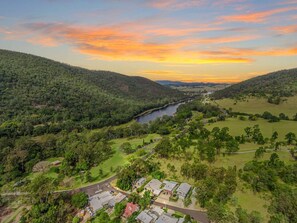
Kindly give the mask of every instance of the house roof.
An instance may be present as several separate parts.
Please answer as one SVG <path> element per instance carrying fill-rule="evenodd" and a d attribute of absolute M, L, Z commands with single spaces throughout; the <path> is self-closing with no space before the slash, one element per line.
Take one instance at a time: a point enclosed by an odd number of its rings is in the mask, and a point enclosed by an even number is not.
<path fill-rule="evenodd" d="M 142 211 L 137 217 L 136 219 L 143 223 L 151 223 L 153 219 L 154 218 L 150 216 L 146 211 Z"/>
<path fill-rule="evenodd" d="M 153 179 L 144 187 L 147 188 L 151 189 L 154 195 L 159 195 L 161 193 L 162 189 L 160 189 L 160 188 L 162 184 L 159 180 L 155 179 Z"/>
<path fill-rule="evenodd" d="M 100 209 L 102 209 L 104 205 L 107 205 L 112 199 L 113 201 L 113 197 L 111 193 L 107 191 L 106 191 L 99 194 L 93 195 L 95 196 L 90 197 L 89 201 L 92 208 L 94 212 L 95 212 Z"/>
<path fill-rule="evenodd" d="M 168 215 L 164 214 L 163 214 L 157 219 L 156 223 L 177 223 L 178 221 L 178 219 Z"/>
<path fill-rule="evenodd" d="M 139 210 L 139 208 L 137 204 L 131 203 L 127 203 L 123 216 L 123 217 L 128 218 L 135 212 Z"/>
<path fill-rule="evenodd" d="M 154 214 L 158 215 L 158 217 L 162 215 L 164 212 L 164 210 L 158 206 L 153 206 L 151 210 L 151 212 L 156 213 Z"/>
<path fill-rule="evenodd" d="M 163 189 L 167 191 L 168 191 L 172 192 L 177 185 L 177 183 L 173 181 L 168 181 L 166 179 L 163 183 L 165 184 Z"/>
<path fill-rule="evenodd" d="M 190 191 L 191 187 L 192 186 L 186 183 L 181 183 L 179 187 L 177 189 L 177 193 L 185 195 Z"/>
<path fill-rule="evenodd" d="M 119 193 L 115 196 L 113 196 L 113 199 L 108 202 L 109 206 L 114 207 L 116 203 L 118 203 L 125 199 L 126 197 L 127 196 L 121 193 Z"/>
<path fill-rule="evenodd" d="M 147 178 L 141 177 L 143 178 L 138 179 L 136 183 L 137 185 L 141 185 L 145 183 L 146 179 Z"/>

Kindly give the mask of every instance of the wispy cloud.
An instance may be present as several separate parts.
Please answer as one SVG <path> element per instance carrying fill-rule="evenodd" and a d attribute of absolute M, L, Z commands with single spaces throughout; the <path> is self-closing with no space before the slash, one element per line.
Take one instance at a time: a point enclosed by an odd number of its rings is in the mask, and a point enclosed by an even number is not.
<path fill-rule="evenodd" d="M 182 9 L 190 7 L 194 7 L 199 6 L 205 4 L 205 0 L 150 0 L 148 4 L 149 6 L 160 9 Z"/>
<path fill-rule="evenodd" d="M 177 10 L 195 7 L 206 6 L 225 6 L 230 4 L 241 3 L 247 1 L 245 0 L 219 0 L 221 1 L 213 0 L 150 0 L 149 2 L 148 0 L 148 5 L 151 7 L 164 10 Z"/>
<path fill-rule="evenodd" d="M 277 26 L 272 28 L 272 30 L 273 30 L 280 34 L 286 34 L 297 33 L 297 25 L 288 25 L 286 26 Z"/>
<path fill-rule="evenodd" d="M 283 8 L 280 8 L 269 10 L 257 12 L 247 13 L 243 14 L 227 15 L 219 18 L 226 22 L 238 22 L 251 23 L 255 23 L 262 22 L 266 20 L 271 16 L 275 15 L 276 14 L 282 13 L 290 11 L 297 10 L 297 7 L 287 7 Z"/>
<path fill-rule="evenodd" d="M 184 48 L 191 48 L 195 44 L 215 44 L 219 43 L 243 41 L 253 39 L 253 36 L 224 38 L 220 37 L 214 38 L 209 38 L 169 41 L 165 43 L 153 41 L 142 33 L 136 32 L 128 32 L 125 28 L 117 26 L 111 27 L 103 27 L 77 26 L 60 23 L 28 23 L 21 26 L 26 28 L 28 42 L 45 46 L 56 46 L 59 44 L 65 44 L 75 47 L 73 48 L 83 54 L 89 55 L 92 59 L 111 60 L 142 61 L 148 61 L 161 63 L 184 64 L 209 64 L 232 63 L 248 63 L 254 60 L 245 56 L 221 55 L 217 54 L 210 55 L 202 54 L 198 51 L 190 50 Z M 23 40 L 26 35 L 22 35 Z"/>

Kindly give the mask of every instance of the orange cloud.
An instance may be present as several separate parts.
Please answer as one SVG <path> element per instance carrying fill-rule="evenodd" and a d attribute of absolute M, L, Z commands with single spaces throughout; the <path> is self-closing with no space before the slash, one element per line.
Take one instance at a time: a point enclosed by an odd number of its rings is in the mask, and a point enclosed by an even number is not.
<path fill-rule="evenodd" d="M 269 17 L 273 15 L 281 13 L 290 11 L 297 10 L 297 7 L 288 7 L 284 8 L 281 8 L 270 10 L 252 13 L 241 14 L 233 15 L 223 16 L 220 18 L 226 22 L 236 22 L 255 23 L 262 22 L 266 20 Z"/>
<path fill-rule="evenodd" d="M 186 36 L 195 33 L 202 32 L 215 31 L 224 30 L 224 28 L 218 27 L 214 27 L 200 26 L 202 27 L 194 28 L 154 28 L 146 30 L 145 33 L 149 35 L 160 36 L 166 36 L 170 37 L 179 36 Z"/>
<path fill-rule="evenodd" d="M 35 45 L 40 45 L 48 47 L 55 47 L 59 45 L 57 41 L 56 42 L 53 38 L 49 37 L 46 37 L 47 36 L 43 37 L 33 37 L 27 40 L 29 42 Z"/>
<path fill-rule="evenodd" d="M 119 26 L 113 27 L 92 27 L 72 26 L 64 24 L 48 23 L 34 23 L 25 25 L 26 28 L 29 29 L 31 34 L 34 33 L 34 38 L 29 38 L 28 41 L 47 46 L 59 44 L 68 44 L 74 46 L 79 52 L 90 56 L 94 59 L 113 60 L 140 61 L 148 61 L 161 63 L 184 64 L 198 64 L 241 63 L 248 63 L 252 61 L 252 59 L 241 57 L 226 55 L 202 55 L 198 52 L 185 50 L 184 47 L 189 47 L 200 42 L 190 41 L 175 41 L 167 43 L 158 43 L 147 39 L 147 37 L 139 32 L 128 32 L 127 29 L 122 30 Z M 229 42 L 233 40 L 231 39 L 222 40 L 220 36 L 217 40 L 215 39 L 207 40 L 210 42 Z M 200 40 L 205 43 L 206 39 Z M 241 41 L 238 39 L 233 39 L 235 41 Z"/>
<path fill-rule="evenodd" d="M 274 27 L 271 29 L 281 34 L 287 34 L 296 33 L 297 31 L 297 25 L 290 25 L 286 26 L 280 26 Z"/>
<path fill-rule="evenodd" d="M 181 42 L 191 44 L 219 44 L 226 43 L 239 42 L 252 40 L 257 39 L 260 37 L 256 35 L 250 35 L 248 36 L 242 36 L 224 37 L 215 37 L 211 38 L 189 39 Z"/>
<path fill-rule="evenodd" d="M 224 56 L 226 55 L 236 57 L 247 56 L 251 57 L 256 56 L 293 56 L 297 55 L 297 47 L 292 47 L 288 48 L 279 48 L 273 49 L 257 50 L 253 49 L 235 48 L 222 48 L 218 50 L 214 51 L 201 51 L 200 54 L 203 55 L 209 55 L 207 56 L 218 55 Z"/>

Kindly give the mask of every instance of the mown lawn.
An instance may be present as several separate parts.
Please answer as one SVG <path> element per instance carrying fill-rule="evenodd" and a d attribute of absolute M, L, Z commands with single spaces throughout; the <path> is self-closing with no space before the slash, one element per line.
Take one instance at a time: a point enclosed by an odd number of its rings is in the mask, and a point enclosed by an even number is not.
<path fill-rule="evenodd" d="M 278 116 L 281 112 L 287 115 L 291 118 L 297 113 L 297 96 L 293 96 L 295 97 L 290 97 L 286 99 L 288 100 L 278 105 L 267 103 L 267 99 L 263 98 L 250 97 L 246 99 L 248 100 L 242 101 L 236 101 L 233 99 L 226 99 L 216 100 L 215 102 L 220 106 L 227 109 L 232 108 L 233 111 L 246 113 L 251 114 L 261 114 L 266 111 L 268 111 L 273 114 Z"/>
<path fill-rule="evenodd" d="M 252 127 L 255 125 L 259 125 L 261 131 L 264 136 L 270 138 L 273 132 L 276 131 L 278 132 L 280 140 L 284 140 L 285 136 L 288 132 L 293 132 L 297 135 L 297 122 L 295 121 L 283 121 L 271 123 L 266 120 L 262 119 L 259 119 L 255 121 L 251 121 L 247 120 L 246 121 L 242 121 L 237 118 L 229 118 L 225 120 L 227 121 L 222 121 L 214 123 L 208 124 L 207 123 L 205 127 L 210 130 L 211 130 L 215 127 L 223 128 L 224 127 L 228 127 L 231 135 L 236 136 L 243 134 L 246 127 Z"/>

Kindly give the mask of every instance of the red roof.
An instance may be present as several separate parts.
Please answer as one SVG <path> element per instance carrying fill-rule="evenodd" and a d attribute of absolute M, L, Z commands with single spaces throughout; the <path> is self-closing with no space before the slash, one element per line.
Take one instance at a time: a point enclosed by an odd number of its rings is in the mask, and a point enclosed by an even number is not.
<path fill-rule="evenodd" d="M 139 208 L 137 204 L 129 203 L 127 203 L 123 216 L 123 217 L 128 218 L 135 212 L 139 210 Z"/>

